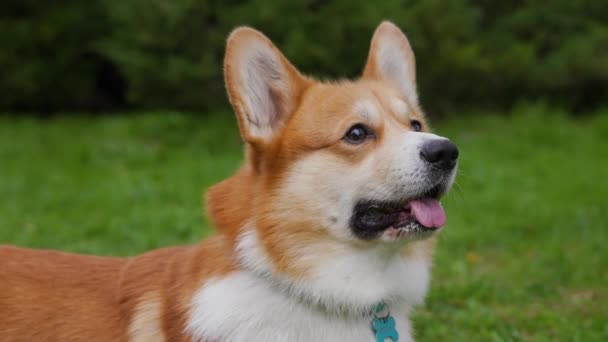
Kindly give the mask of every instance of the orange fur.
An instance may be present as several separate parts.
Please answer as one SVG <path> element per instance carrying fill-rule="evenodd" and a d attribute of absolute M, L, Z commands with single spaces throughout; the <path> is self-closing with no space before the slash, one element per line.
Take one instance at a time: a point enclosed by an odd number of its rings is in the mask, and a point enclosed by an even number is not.
<path fill-rule="evenodd" d="M 158 326 L 162 328 L 166 341 L 188 341 L 183 336 L 183 327 L 188 311 L 189 301 L 202 280 L 212 276 L 229 273 L 233 269 L 229 247 L 221 235 L 209 239 L 196 246 L 159 249 L 136 257 L 126 259 L 78 255 L 60 252 L 7 247 L 0 248 L 0 280 L 0 341 L 130 341 L 129 331 L 140 327 L 128 328 L 143 301 L 157 300 L 160 311 Z"/>

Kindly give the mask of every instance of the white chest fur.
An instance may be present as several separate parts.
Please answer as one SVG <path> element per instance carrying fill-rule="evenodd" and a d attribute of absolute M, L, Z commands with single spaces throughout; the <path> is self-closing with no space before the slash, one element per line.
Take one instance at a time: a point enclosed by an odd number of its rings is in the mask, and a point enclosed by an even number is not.
<path fill-rule="evenodd" d="M 320 253 L 301 251 L 309 265 L 317 265 L 305 279 L 295 280 L 282 276 L 274 270 L 273 264 L 261 246 L 254 230 L 247 230 L 240 237 L 237 252 L 243 270 L 209 280 L 201 287 L 193 299 L 187 329 L 195 341 L 228 341 L 233 342 L 248 341 L 291 341 L 295 342 L 346 341 L 376 342 L 371 329 L 371 316 L 365 315 L 373 306 L 381 301 L 388 301 L 401 341 L 412 341 L 408 315 L 413 307 L 422 302 L 428 288 L 430 261 L 425 258 L 406 258 L 382 248 L 362 251 L 348 248 L 330 248 L 334 251 L 331 255 Z M 334 312 L 329 313 L 310 303 L 319 305 Z"/>
<path fill-rule="evenodd" d="M 202 287 L 194 299 L 188 331 L 196 341 L 219 341 L 242 342 L 260 341 L 273 342 L 309 342 L 336 341 L 367 342 L 376 341 L 371 329 L 371 317 L 348 318 L 326 314 L 291 300 L 284 294 L 274 290 L 258 277 L 248 272 L 237 272 L 226 277 L 212 280 Z M 396 326 L 400 336 L 400 341 L 411 341 L 411 336 L 407 308 L 391 308 L 391 313 L 396 321 Z"/>

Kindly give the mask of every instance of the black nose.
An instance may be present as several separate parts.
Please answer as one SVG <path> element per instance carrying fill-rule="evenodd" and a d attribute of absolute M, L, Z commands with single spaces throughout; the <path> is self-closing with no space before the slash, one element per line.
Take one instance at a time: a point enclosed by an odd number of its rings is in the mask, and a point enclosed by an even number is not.
<path fill-rule="evenodd" d="M 434 139 L 426 142 L 422 145 L 420 155 L 422 159 L 432 164 L 433 166 L 443 170 L 449 170 L 455 167 L 459 153 L 458 148 L 452 142 L 446 139 Z"/>

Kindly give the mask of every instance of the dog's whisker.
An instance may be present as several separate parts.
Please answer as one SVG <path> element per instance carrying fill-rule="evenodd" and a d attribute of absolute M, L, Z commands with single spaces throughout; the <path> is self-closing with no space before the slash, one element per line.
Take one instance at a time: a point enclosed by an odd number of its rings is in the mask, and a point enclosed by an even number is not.
<path fill-rule="evenodd" d="M 464 189 L 461 185 L 456 182 L 454 182 L 454 192 L 453 190 L 454 196 L 458 196 L 458 198 L 464 202 L 466 201 L 464 194 Z"/>

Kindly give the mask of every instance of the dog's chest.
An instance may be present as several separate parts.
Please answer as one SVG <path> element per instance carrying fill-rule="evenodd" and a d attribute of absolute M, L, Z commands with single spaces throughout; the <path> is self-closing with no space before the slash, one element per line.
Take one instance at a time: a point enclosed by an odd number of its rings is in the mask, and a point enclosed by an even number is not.
<path fill-rule="evenodd" d="M 304 306 L 273 290 L 254 276 L 243 272 L 239 272 L 220 279 L 211 280 L 195 296 L 187 329 L 195 341 L 229 341 L 234 342 L 265 341 L 269 342 L 282 341 L 306 342 L 311 341 L 341 341 L 364 342 L 377 341 L 371 327 L 371 317 L 345 318 L 324 314 Z M 399 341 L 411 341 L 409 324 L 407 313 L 397 308 L 391 308 L 392 314 L 396 321 L 396 327 L 400 336 Z"/>

